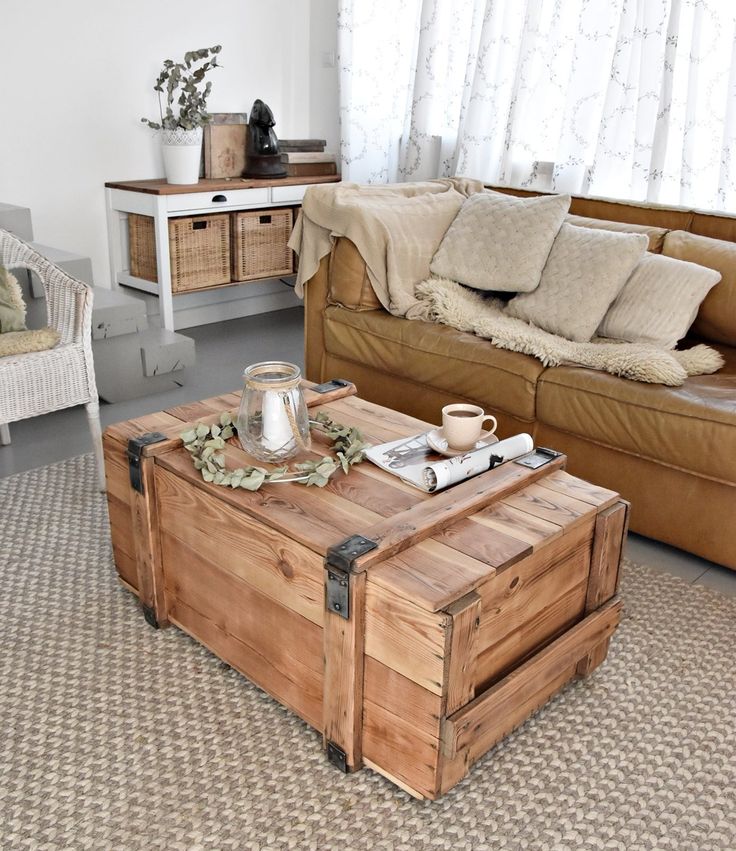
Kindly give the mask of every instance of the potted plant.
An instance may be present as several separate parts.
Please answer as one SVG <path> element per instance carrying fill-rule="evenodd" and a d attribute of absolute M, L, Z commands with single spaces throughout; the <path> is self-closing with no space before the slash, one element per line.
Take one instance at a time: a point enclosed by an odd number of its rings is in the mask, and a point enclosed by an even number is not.
<path fill-rule="evenodd" d="M 206 102 L 211 90 L 211 82 L 203 83 L 206 74 L 218 66 L 217 57 L 221 50 L 221 44 L 208 48 L 185 53 L 183 62 L 176 63 L 167 59 L 154 87 L 159 99 L 160 122 L 155 122 L 143 117 L 141 121 L 151 128 L 160 131 L 165 173 L 168 182 L 174 184 L 193 184 L 198 182 L 203 128 L 212 119 L 206 108 Z M 166 92 L 166 106 L 164 111 L 162 96 Z"/>

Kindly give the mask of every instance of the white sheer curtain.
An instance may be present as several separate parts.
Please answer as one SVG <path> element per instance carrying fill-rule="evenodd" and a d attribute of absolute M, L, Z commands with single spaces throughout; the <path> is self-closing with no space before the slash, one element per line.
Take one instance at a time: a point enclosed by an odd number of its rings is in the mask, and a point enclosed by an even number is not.
<path fill-rule="evenodd" d="M 340 0 L 338 17 L 343 174 L 346 179 L 370 182 L 413 180 L 460 174 L 499 184 L 721 209 L 736 209 L 736 8 L 735 0 Z"/>

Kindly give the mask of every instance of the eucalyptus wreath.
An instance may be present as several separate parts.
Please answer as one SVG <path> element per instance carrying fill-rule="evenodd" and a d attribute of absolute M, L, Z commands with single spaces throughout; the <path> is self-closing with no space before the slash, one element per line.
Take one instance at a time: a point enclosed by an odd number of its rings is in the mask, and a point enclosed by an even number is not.
<path fill-rule="evenodd" d="M 199 470 L 204 481 L 228 487 L 256 491 L 265 483 L 298 482 L 324 488 L 333 473 L 340 469 L 347 473 L 350 467 L 363 461 L 369 444 L 364 442 L 361 432 L 356 428 L 335 423 L 321 411 L 309 424 L 332 440 L 333 456 L 325 456 L 318 460 L 299 462 L 292 467 L 284 466 L 269 470 L 255 466 L 247 466 L 230 470 L 226 468 L 226 460 L 221 451 L 225 448 L 226 441 L 237 434 L 237 429 L 231 415 L 226 412 L 221 414 L 219 424 L 200 424 L 180 435 L 186 449 L 191 455 L 195 469 Z"/>

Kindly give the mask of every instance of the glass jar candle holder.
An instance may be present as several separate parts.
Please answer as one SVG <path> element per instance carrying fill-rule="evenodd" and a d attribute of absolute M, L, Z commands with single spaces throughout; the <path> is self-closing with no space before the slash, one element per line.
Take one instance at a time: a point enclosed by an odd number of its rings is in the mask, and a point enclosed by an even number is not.
<path fill-rule="evenodd" d="M 277 464 L 292 457 L 299 452 L 310 449 L 309 413 L 300 387 L 301 375 L 299 367 L 287 362 L 270 361 L 254 364 L 246 368 L 243 375 L 244 389 L 236 424 L 240 442 L 244 450 L 258 460 Z"/>

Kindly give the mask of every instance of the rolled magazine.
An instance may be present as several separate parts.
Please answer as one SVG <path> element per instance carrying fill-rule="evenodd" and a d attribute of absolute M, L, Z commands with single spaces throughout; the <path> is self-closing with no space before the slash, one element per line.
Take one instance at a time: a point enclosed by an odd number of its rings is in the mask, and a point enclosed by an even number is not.
<path fill-rule="evenodd" d="M 430 493 L 440 490 L 493 468 L 505 462 L 522 456 L 532 451 L 535 446 L 531 437 L 528 433 L 520 433 L 509 438 L 452 458 L 426 466 L 422 472 L 425 489 Z"/>
<path fill-rule="evenodd" d="M 371 447 L 366 453 L 367 458 L 381 468 L 399 477 L 404 481 L 428 493 L 433 493 L 477 475 L 503 463 L 530 453 L 535 448 L 530 434 L 522 433 L 501 441 L 489 442 L 473 450 L 448 458 L 436 452 L 427 442 L 427 432 Z"/>

